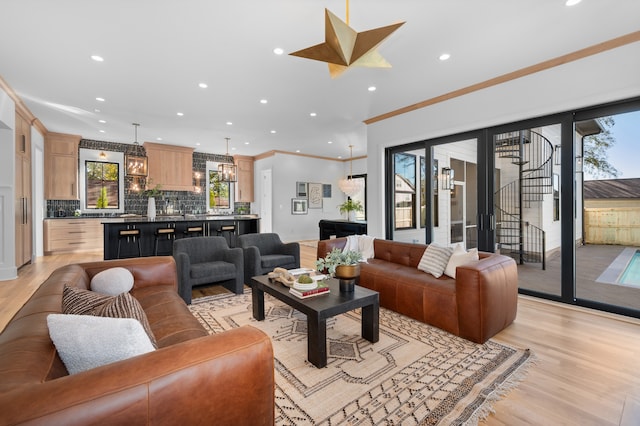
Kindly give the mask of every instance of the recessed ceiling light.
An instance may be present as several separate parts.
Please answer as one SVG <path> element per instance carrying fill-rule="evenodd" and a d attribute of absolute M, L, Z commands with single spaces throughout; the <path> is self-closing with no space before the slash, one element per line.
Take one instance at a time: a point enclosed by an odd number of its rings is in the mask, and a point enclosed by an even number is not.
<path fill-rule="evenodd" d="M 104 102 L 105 100 L 105 99 L 100 97 L 96 97 L 96 100 L 100 102 Z"/>
<path fill-rule="evenodd" d="M 576 5 L 582 1 L 580 0 L 567 0 L 565 4 L 567 6 L 572 6 Z"/>
<path fill-rule="evenodd" d="M 105 133 L 105 130 L 99 130 L 100 133 Z"/>
<path fill-rule="evenodd" d="M 99 120 L 99 123 L 106 124 L 106 121 L 104 120 Z"/>
<path fill-rule="evenodd" d="M 326 142 L 329 144 L 330 144 L 334 143 L 331 141 Z"/>
<path fill-rule="evenodd" d="M 98 55 L 93 55 L 92 54 L 91 59 L 97 62 L 103 62 L 104 60 L 104 58 Z"/>
<path fill-rule="evenodd" d="M 368 91 L 372 92 L 376 91 L 377 88 L 374 86 L 369 86 L 368 89 Z"/>
<path fill-rule="evenodd" d="M 232 151 L 236 150 L 236 147 L 232 147 L 231 149 Z"/>
<path fill-rule="evenodd" d="M 300 150 L 299 149 L 294 152 L 299 153 L 300 153 Z"/>
<path fill-rule="evenodd" d="M 451 56 L 449 53 L 444 53 L 439 56 L 439 60 L 444 61 L 448 60 Z"/>
<path fill-rule="evenodd" d="M 160 137 L 157 137 L 156 139 L 157 141 L 161 141 L 164 140 Z"/>
<path fill-rule="evenodd" d="M 96 109 L 98 108 L 94 109 L 94 112 L 99 113 L 101 112 L 100 109 Z"/>
<path fill-rule="evenodd" d="M 271 134 L 275 134 L 276 132 L 276 130 L 271 130 L 270 132 Z"/>
<path fill-rule="evenodd" d="M 341 159 L 342 159 L 342 156 L 339 156 L 336 158 Z"/>
<path fill-rule="evenodd" d="M 268 102 L 266 99 L 262 99 L 261 98 L 260 103 L 265 104 L 269 103 Z"/>
<path fill-rule="evenodd" d="M 314 112 L 311 112 L 309 115 L 312 117 L 316 117 L 318 115 Z"/>
<path fill-rule="evenodd" d="M 200 143 L 196 143 L 196 146 L 200 146 L 202 144 Z"/>
<path fill-rule="evenodd" d="M 180 112 L 177 112 L 177 116 L 184 116 L 184 113 Z"/>
<path fill-rule="evenodd" d="M 248 145 L 250 144 L 250 142 L 246 142 L 243 144 Z"/>
<path fill-rule="evenodd" d="M 281 55 L 285 52 L 284 51 L 283 49 L 278 47 L 279 48 L 274 48 L 273 53 L 277 55 Z"/>
<path fill-rule="evenodd" d="M 226 124 L 228 125 L 232 125 L 233 123 L 229 121 L 227 121 Z"/>
<path fill-rule="evenodd" d="M 207 88 L 209 86 L 205 83 L 199 83 L 199 87 L 205 89 L 203 88 Z"/>

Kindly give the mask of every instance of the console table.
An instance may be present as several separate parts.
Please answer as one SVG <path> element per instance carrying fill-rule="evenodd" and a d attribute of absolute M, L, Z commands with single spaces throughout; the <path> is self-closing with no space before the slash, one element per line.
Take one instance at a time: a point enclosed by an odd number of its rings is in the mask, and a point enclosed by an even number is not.
<path fill-rule="evenodd" d="M 319 239 L 322 240 L 330 239 L 333 235 L 337 238 L 344 237 L 351 235 L 362 235 L 367 233 L 367 221 L 355 221 L 351 222 L 346 220 L 323 220 L 325 219 L 319 221 Z"/>

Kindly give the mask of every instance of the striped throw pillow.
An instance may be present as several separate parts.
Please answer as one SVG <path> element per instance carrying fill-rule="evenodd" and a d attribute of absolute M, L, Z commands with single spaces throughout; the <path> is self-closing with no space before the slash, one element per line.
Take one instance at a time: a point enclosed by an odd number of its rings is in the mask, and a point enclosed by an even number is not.
<path fill-rule="evenodd" d="M 66 314 L 83 315 L 91 314 L 94 309 L 103 304 L 112 298 L 111 296 L 101 294 L 91 291 L 71 286 L 65 285 L 63 289 L 62 306 L 62 313 Z"/>
<path fill-rule="evenodd" d="M 418 269 L 431 274 L 438 279 L 441 275 L 442 276 L 453 252 L 453 248 L 439 246 L 433 243 L 426 248 L 426 249 L 418 265 Z"/>

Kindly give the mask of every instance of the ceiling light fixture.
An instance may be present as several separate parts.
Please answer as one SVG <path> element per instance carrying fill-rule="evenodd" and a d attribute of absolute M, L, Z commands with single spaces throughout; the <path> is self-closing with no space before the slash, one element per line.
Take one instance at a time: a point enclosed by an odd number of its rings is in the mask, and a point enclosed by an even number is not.
<path fill-rule="evenodd" d="M 100 97 L 96 97 L 96 100 L 100 102 L 104 102 L 105 100 L 105 99 Z"/>
<path fill-rule="evenodd" d="M 572 6 L 576 5 L 582 1 L 580 0 L 567 0 L 565 4 L 567 6 Z"/>
<path fill-rule="evenodd" d="M 92 54 L 91 59 L 97 62 L 103 62 L 104 60 L 104 58 L 98 55 L 93 55 Z"/>
<path fill-rule="evenodd" d="M 338 183 L 339 189 L 347 195 L 347 196 L 352 197 L 362 191 L 364 185 L 364 181 L 360 179 L 356 180 L 351 177 L 353 176 L 352 163 L 353 162 L 352 153 L 353 145 L 349 145 L 350 151 L 350 174 L 345 179 L 341 179 Z"/>
<path fill-rule="evenodd" d="M 141 125 L 138 123 L 131 123 L 134 126 L 135 138 L 132 149 L 128 150 L 125 157 L 126 173 L 129 176 L 135 177 L 135 185 L 137 185 L 137 177 L 146 177 L 148 173 L 147 167 L 148 161 L 145 148 L 137 143 L 137 128 Z"/>
<path fill-rule="evenodd" d="M 102 160 L 106 160 L 107 156 L 107 154 L 103 151 L 101 151 L 99 155 L 99 158 Z"/>
<path fill-rule="evenodd" d="M 406 22 L 402 22 L 358 33 L 349 26 L 349 0 L 346 0 L 346 22 L 344 22 L 326 8 L 325 11 L 325 42 L 314 46 L 291 53 L 290 55 L 324 62 L 328 64 L 331 79 L 337 77 L 347 70 L 350 66 L 356 66 L 376 68 L 390 68 L 391 64 L 379 54 L 376 48 L 389 36 Z"/>
<path fill-rule="evenodd" d="M 227 150 L 226 153 L 227 158 L 227 162 L 219 162 L 218 167 L 219 181 L 224 182 L 237 182 L 237 170 L 236 166 L 233 162 L 233 160 L 229 161 L 229 143 L 230 137 L 225 137 Z"/>
<path fill-rule="evenodd" d="M 439 56 L 439 60 L 444 61 L 450 59 L 451 55 L 447 53 L 444 53 Z"/>
<path fill-rule="evenodd" d="M 370 86 L 369 88 L 368 86 L 368 91 L 373 92 L 377 90 L 376 86 Z"/>
<path fill-rule="evenodd" d="M 285 51 L 281 48 L 274 48 L 273 53 L 277 55 L 282 55 L 284 52 Z"/>

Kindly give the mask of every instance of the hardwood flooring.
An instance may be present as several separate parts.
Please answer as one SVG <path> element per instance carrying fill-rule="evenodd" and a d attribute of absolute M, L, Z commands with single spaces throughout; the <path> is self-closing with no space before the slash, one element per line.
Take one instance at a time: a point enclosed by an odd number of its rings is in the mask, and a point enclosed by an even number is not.
<path fill-rule="evenodd" d="M 636 425 L 640 424 L 640 414 L 637 408 L 640 403 L 640 320 L 554 303 L 520 295 L 516 322 L 493 338 L 498 342 L 532 350 L 536 360 L 517 387 L 493 405 L 494 411 L 482 425 L 618 425 L 626 405 L 625 421 Z M 21 269 L 17 280 L 0 282 L 0 330 L 7 322 L 54 269 L 65 264 L 102 259 L 102 254 L 98 253 L 46 256 Z M 301 244 L 301 265 L 312 268 L 316 257 L 312 245 Z M 192 296 L 199 297 L 228 291 L 220 286 L 197 287 Z"/>

